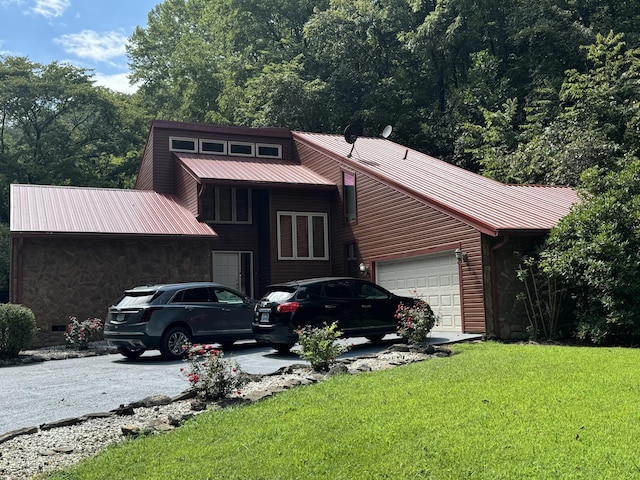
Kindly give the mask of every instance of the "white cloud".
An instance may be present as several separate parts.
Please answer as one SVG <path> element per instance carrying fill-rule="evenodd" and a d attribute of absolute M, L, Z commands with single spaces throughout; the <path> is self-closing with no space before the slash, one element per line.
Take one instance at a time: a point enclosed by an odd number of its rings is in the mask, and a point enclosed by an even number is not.
<path fill-rule="evenodd" d="M 71 6 L 70 0 L 36 0 L 36 4 L 30 11 L 48 18 L 61 16 L 67 8 Z"/>
<path fill-rule="evenodd" d="M 126 54 L 127 37 L 121 33 L 112 31 L 101 34 L 92 30 L 84 30 L 79 33 L 62 35 L 61 37 L 54 39 L 54 42 L 60 44 L 67 53 L 72 53 L 82 58 L 87 58 L 99 61 L 106 61 L 112 58 L 123 56 Z"/>
<path fill-rule="evenodd" d="M 111 75 L 107 75 L 99 73 L 94 74 L 95 85 L 102 86 L 108 88 L 114 91 L 130 94 L 134 93 L 138 87 L 137 85 L 130 85 L 129 82 L 128 73 L 123 73 Z"/>

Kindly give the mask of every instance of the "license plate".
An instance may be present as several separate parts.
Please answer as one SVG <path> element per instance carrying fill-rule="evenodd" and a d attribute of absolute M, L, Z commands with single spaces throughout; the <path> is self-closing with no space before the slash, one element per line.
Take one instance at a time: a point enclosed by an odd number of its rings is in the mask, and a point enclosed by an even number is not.
<path fill-rule="evenodd" d="M 261 315 L 260 319 L 260 323 L 268 323 L 269 321 L 269 313 L 267 312 L 262 312 Z"/>

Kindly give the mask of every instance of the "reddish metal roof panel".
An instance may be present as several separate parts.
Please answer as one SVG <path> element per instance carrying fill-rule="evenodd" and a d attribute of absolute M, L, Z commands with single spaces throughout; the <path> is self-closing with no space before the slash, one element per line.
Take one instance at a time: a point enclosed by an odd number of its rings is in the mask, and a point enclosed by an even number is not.
<path fill-rule="evenodd" d="M 22 185 L 13 184 L 11 188 L 10 199 L 10 231 L 15 234 L 32 234 L 59 233 L 84 235 L 91 234 L 110 234 L 211 237 L 217 235 L 207 224 L 198 222 L 188 210 L 180 205 L 173 196 L 149 191 L 56 186 Z"/>
<path fill-rule="evenodd" d="M 182 153 L 175 154 L 180 162 L 194 175 L 200 179 L 207 180 L 219 180 L 244 181 L 253 183 L 278 184 L 335 187 L 335 183 L 330 181 L 306 167 L 288 160 L 245 157 L 235 157 L 203 154 L 205 155 Z"/>
<path fill-rule="evenodd" d="M 359 137 L 353 145 L 347 143 L 343 136 L 298 132 L 294 132 L 294 139 L 333 157 L 343 163 L 372 176 L 461 220 L 488 234 L 497 235 L 502 231 L 524 231 L 549 230 L 568 212 L 572 204 L 578 202 L 578 196 L 573 189 L 566 187 L 509 185 L 498 182 L 382 138 Z"/>

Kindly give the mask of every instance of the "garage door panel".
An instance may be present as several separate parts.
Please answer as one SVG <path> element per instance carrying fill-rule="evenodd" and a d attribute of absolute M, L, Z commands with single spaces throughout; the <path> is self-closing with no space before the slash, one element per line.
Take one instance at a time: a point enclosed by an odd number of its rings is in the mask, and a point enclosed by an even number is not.
<path fill-rule="evenodd" d="M 417 296 L 426 300 L 439 318 L 439 325 L 433 330 L 452 331 L 462 331 L 462 323 L 458 266 L 453 251 L 415 257 L 405 259 L 376 263 L 376 279 L 379 284 L 398 295 L 409 296 Z"/>

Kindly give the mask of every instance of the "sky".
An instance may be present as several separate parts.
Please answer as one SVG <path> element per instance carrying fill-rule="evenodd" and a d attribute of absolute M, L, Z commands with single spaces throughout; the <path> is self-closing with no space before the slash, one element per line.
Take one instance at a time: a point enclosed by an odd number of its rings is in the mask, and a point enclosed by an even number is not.
<path fill-rule="evenodd" d="M 127 76 L 129 71 L 125 47 L 129 37 L 137 26 L 146 27 L 148 13 L 162 0 L 0 0 L 0 56 L 21 56 L 39 64 L 48 64 L 54 61 L 67 63 L 93 72 L 96 84 L 121 92 L 132 93 L 136 87 L 129 85 Z"/>

